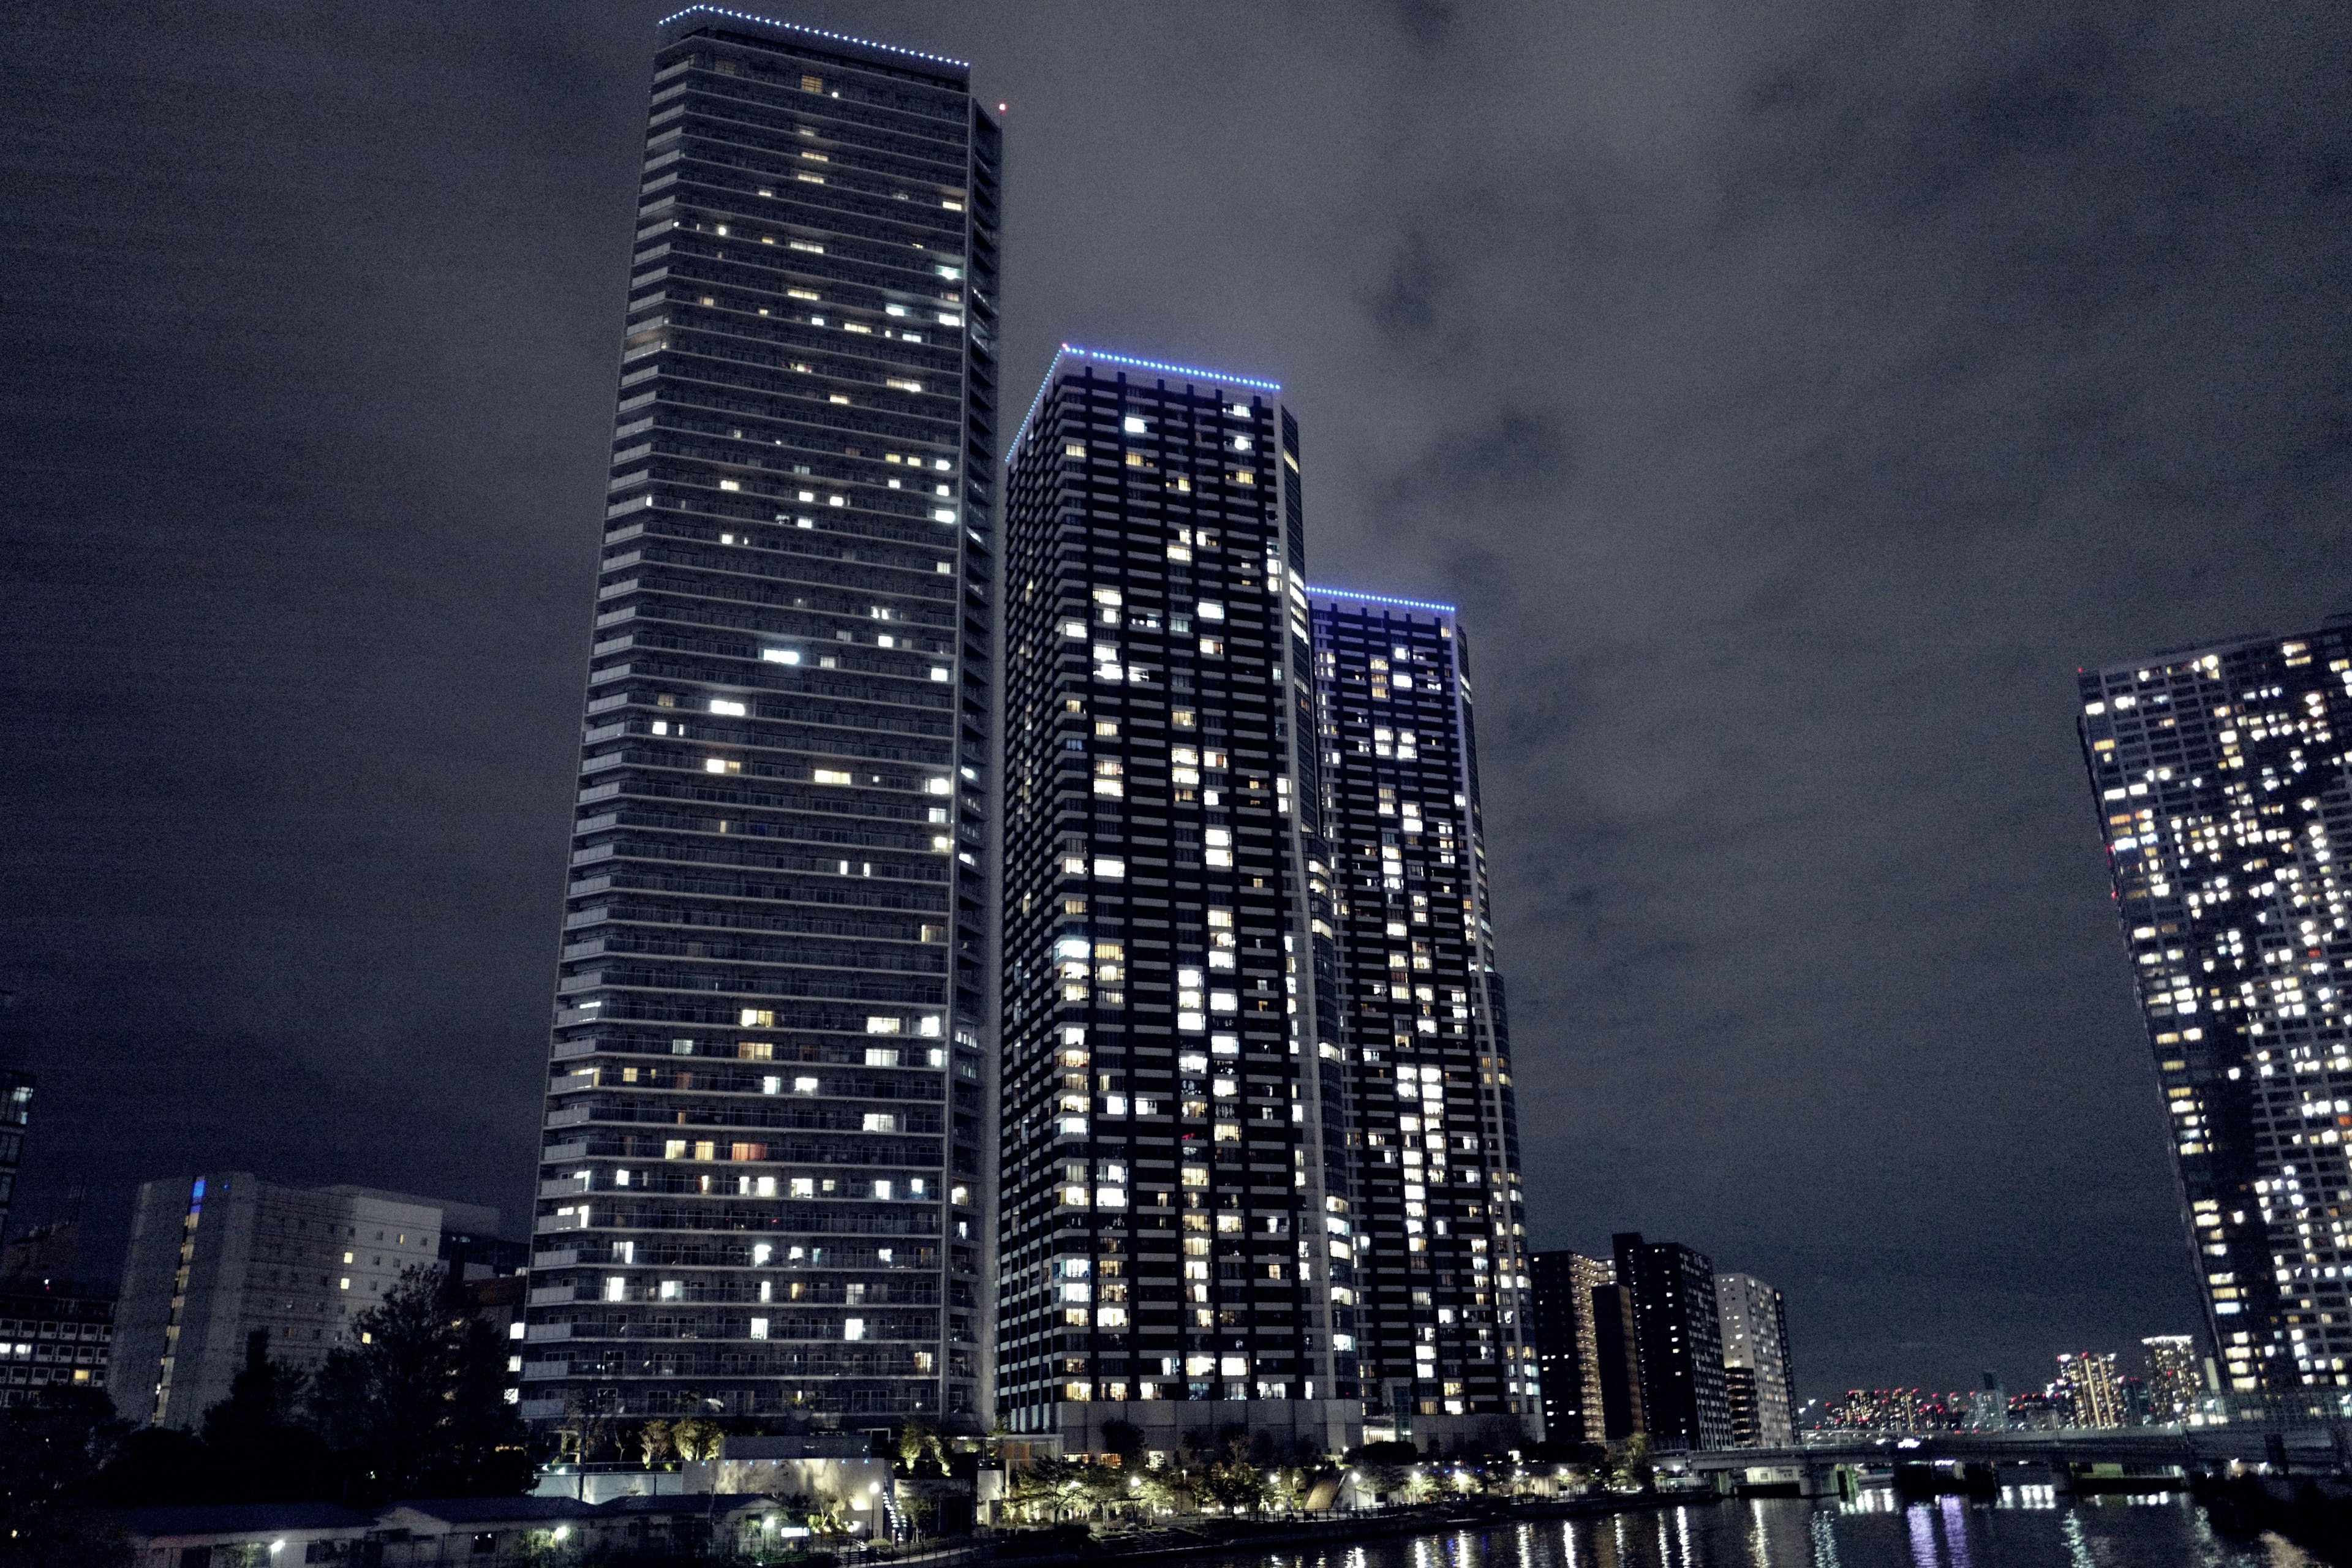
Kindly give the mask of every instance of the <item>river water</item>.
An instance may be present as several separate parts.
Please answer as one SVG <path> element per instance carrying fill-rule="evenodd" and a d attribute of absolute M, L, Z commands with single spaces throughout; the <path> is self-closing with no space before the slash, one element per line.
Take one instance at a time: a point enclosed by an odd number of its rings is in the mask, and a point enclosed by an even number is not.
<path fill-rule="evenodd" d="M 1549 1520 L 1332 1547 L 1318 1552 L 1240 1554 L 1217 1562 L 1217 1568 L 2321 1568 L 2315 1560 L 2274 1536 L 2246 1543 L 2216 1535 L 2199 1507 L 2185 1496 L 2053 1498 L 2040 1489 L 2011 1489 L 2000 1504 L 1972 1504 L 1956 1497 L 1904 1508 L 1886 1491 L 1870 1491 L 1853 1505 L 1779 1499 L 1697 1503 L 1602 1516 Z"/>

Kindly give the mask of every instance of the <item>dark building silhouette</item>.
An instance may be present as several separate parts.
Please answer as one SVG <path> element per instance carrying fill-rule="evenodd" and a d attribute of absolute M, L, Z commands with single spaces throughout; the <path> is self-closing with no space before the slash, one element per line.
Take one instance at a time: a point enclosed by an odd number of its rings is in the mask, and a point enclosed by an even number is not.
<path fill-rule="evenodd" d="M 1538 1365 L 1545 1435 L 1549 1441 L 1571 1445 L 1608 1441 L 1598 1323 L 1602 1306 L 1595 1292 L 1609 1289 L 1608 1308 L 1616 1310 L 1612 1263 L 1564 1249 L 1533 1252 L 1528 1258 L 1532 1286 L 1527 1306 L 1529 1339 Z M 1626 1365 L 1626 1337 L 1621 1332 L 1616 1342 L 1621 1375 Z"/>
<path fill-rule="evenodd" d="M 1487 897 L 1468 640 L 1452 606 L 1311 586 L 1307 593 L 1321 731 L 1322 826 L 1337 935 L 1338 983 L 1317 993 L 1332 998 L 1349 1080 L 1346 1147 L 1353 1153 L 1352 1197 L 1358 1237 L 1354 1346 L 1367 1413 L 1419 1439 L 1486 1439 L 1504 1421 L 1532 1436 L 1542 1411 L 1536 1352 L 1526 1320 L 1529 1284 L 1508 1031 Z"/>
<path fill-rule="evenodd" d="M 1593 1318 L 1596 1366 L 1594 1376 L 1601 1407 L 1601 1430 L 1594 1434 L 1588 1417 L 1586 1441 L 1614 1442 L 1647 1431 L 1634 1310 L 1631 1291 L 1623 1285 L 1611 1282 L 1594 1286 L 1589 1295 Z"/>
<path fill-rule="evenodd" d="M 2352 958 L 2352 885 L 2344 868 L 2352 819 L 2352 616 L 2337 616 L 2315 631 L 2225 640 L 2080 673 L 2080 734 L 2120 921 L 2168 1121 L 2189 1239 L 2227 1388 L 2288 1401 L 2297 1412 L 2336 1414 L 2337 1395 L 2314 1392 L 2352 1386 L 2352 1274 L 2339 1266 L 2352 1230 L 2339 1200 L 2352 1185 L 2352 999 L 2341 988 Z"/>
<path fill-rule="evenodd" d="M 19 1069 L 0 1068 L 0 1240 L 5 1240 L 16 1181 L 23 1158 L 24 1145 L 37 1079 L 32 1073 Z"/>
<path fill-rule="evenodd" d="M 1631 1294 L 1644 1428 L 1659 1449 L 1709 1449 L 1731 1446 L 1733 1431 L 1726 1393 L 1720 1326 L 1713 1266 L 1706 1257 L 1679 1243 L 1646 1243 L 1638 1233 L 1619 1233 L 1612 1238 L 1617 1282 Z"/>
<path fill-rule="evenodd" d="M 966 1431 L 984 1426 L 989 1098 L 993 1041 L 990 872 L 998 128 L 971 99 L 967 66 L 934 56 L 696 5 L 660 24 L 622 345 L 541 1164 L 521 1407 L 529 1418 L 713 1415 L 863 1428 L 918 1416 Z"/>

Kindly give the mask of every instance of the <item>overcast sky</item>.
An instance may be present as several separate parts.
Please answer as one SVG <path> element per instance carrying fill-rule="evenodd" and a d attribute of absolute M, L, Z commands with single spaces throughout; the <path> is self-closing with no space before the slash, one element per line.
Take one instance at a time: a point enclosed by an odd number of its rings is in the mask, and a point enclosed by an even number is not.
<path fill-rule="evenodd" d="M 1587 0 L 1108 4 L 801 2 L 772 14 L 968 58 L 1007 124 L 1004 333 L 1013 413 L 1061 339 L 1281 379 L 1302 418 L 1313 581 L 1459 603 L 1475 652 L 1488 836 L 1536 1240 L 1601 1250 L 1617 1228 L 1683 1240 L 1787 1290 L 1801 1385 L 2041 1384 L 2057 1350 L 2116 1348 L 2198 1321 L 2152 1069 L 2136 1022 L 2073 727 L 2074 668 L 2222 634 L 2305 627 L 2352 602 L 2345 521 L 2352 449 L 2352 26 L 2340 5 L 1713 5 Z M 9 7 L 0 188 L 6 609 L 0 718 L 0 1058 L 43 1075 L 17 1223 L 53 1217 L 84 1186 L 102 1275 L 114 1271 L 131 1185 L 206 1168 L 393 1186 L 529 1211 L 617 350 L 656 5 L 236 4 Z"/>

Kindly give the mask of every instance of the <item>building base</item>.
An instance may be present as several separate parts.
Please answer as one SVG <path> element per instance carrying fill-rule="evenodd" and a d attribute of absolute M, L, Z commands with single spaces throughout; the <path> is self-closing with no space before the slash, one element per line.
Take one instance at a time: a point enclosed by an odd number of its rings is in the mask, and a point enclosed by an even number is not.
<path fill-rule="evenodd" d="M 1140 1400 L 1056 1403 L 1054 1426 L 1063 1455 L 1106 1454 L 1115 1450 L 1104 1433 L 1109 1424 L 1121 1421 L 1141 1432 L 1143 1450 L 1175 1454 L 1186 1448 L 1213 1448 L 1229 1428 L 1241 1427 L 1254 1444 L 1261 1433 L 1271 1438 L 1284 1459 L 1295 1455 L 1305 1443 L 1319 1453 L 1340 1454 L 1362 1442 L 1362 1405 L 1359 1400 L 1268 1400 L 1192 1401 Z"/>

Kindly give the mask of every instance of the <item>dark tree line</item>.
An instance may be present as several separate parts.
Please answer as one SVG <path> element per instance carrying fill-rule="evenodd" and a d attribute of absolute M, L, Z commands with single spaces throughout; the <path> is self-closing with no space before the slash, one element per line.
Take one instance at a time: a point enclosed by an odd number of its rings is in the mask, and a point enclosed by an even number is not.
<path fill-rule="evenodd" d="M 354 1321 L 352 1342 L 335 1348 L 313 1375 L 268 1357 L 266 1333 L 255 1332 L 228 1397 L 206 1411 L 198 1430 L 137 1426 L 117 1415 L 103 1391 L 70 1386 L 40 1391 L 31 1404 L 0 1412 L 0 1565 L 110 1563 L 103 1516 L 106 1508 L 176 1503 L 321 1500 L 362 1507 L 402 1497 L 512 1495 L 528 1490 L 535 1473 L 527 1428 L 503 1394 L 506 1347 L 470 1309 L 460 1282 L 436 1268 L 411 1268 L 376 1307 Z"/>

